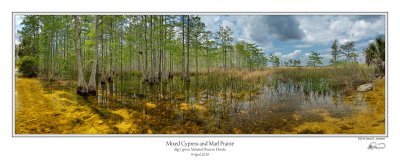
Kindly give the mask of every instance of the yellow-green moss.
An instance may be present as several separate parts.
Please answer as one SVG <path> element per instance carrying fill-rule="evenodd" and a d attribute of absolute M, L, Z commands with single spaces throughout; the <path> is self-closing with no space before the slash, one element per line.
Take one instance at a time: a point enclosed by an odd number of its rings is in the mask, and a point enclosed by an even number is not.
<path fill-rule="evenodd" d="M 320 122 L 307 122 L 295 128 L 294 129 L 293 133 L 313 133 L 336 134 L 385 134 L 385 79 L 380 79 L 375 81 L 374 82 L 374 87 L 372 91 L 361 93 L 365 99 L 368 104 L 367 108 L 363 110 L 356 114 L 347 117 L 339 118 L 331 117 L 326 111 L 319 114 L 324 117 L 324 121 Z M 354 95 L 361 94 L 355 91 L 350 97 L 354 97 Z"/>
<path fill-rule="evenodd" d="M 63 91 L 55 91 L 49 94 L 44 91 L 42 86 L 40 80 L 32 78 L 16 78 L 16 85 L 15 132 L 17 134 L 96 134 L 111 133 L 112 131 L 109 126 L 104 123 L 89 107 L 79 104 L 76 98 L 76 94 Z"/>

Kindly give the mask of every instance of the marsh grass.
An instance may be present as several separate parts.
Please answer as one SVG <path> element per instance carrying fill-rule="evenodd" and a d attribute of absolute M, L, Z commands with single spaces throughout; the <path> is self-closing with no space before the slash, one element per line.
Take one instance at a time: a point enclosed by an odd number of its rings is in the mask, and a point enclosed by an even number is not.
<path fill-rule="evenodd" d="M 304 93 L 316 92 L 320 94 L 324 94 L 332 90 L 339 90 L 339 89 L 347 91 L 353 90 L 359 85 L 367 83 L 372 82 L 374 69 L 363 64 L 352 63 L 349 63 L 338 66 L 330 67 L 290 67 L 278 68 L 274 69 L 273 73 L 270 80 L 269 85 L 275 86 L 279 83 L 284 83 L 298 88 L 301 87 Z"/>
<path fill-rule="evenodd" d="M 99 96 L 93 96 L 85 98 L 77 95 L 71 82 L 63 81 L 51 82 L 39 79 L 18 79 L 17 86 L 17 110 L 16 121 L 17 133 L 120 133 L 195 134 L 203 134 L 207 133 L 218 134 L 233 134 L 242 133 L 246 134 L 289 133 L 346 133 L 364 128 L 360 126 L 352 128 L 353 124 L 337 125 L 333 121 L 352 118 L 352 113 L 340 109 L 349 107 L 339 100 L 342 96 L 336 96 L 339 104 L 336 108 L 330 108 L 332 95 L 322 99 L 317 98 L 320 103 L 313 101 L 305 101 L 307 93 L 313 95 L 323 95 L 332 91 L 345 89 L 351 90 L 358 85 L 372 80 L 371 74 L 373 70 L 366 66 L 357 64 L 349 64 L 335 67 L 290 67 L 268 68 L 261 70 L 225 70 L 214 69 L 208 74 L 201 72 L 197 75 L 192 75 L 190 82 L 183 82 L 178 76 L 153 85 L 143 84 L 140 73 L 117 76 L 113 84 L 106 84 L 98 90 Z M 379 119 L 370 130 L 375 133 L 375 129 L 381 131 L 383 125 L 381 116 L 385 116 L 381 113 L 375 117 Z M 282 92 L 278 94 L 267 92 L 271 89 Z M 348 96 L 348 102 L 353 102 L 355 98 Z M 375 100 L 376 95 L 372 95 L 367 100 Z M 317 126 L 329 122 L 323 129 Z M 359 114 L 360 120 L 365 115 Z M 35 108 L 30 107 L 35 104 Z M 380 87 L 384 87 L 384 83 Z"/>

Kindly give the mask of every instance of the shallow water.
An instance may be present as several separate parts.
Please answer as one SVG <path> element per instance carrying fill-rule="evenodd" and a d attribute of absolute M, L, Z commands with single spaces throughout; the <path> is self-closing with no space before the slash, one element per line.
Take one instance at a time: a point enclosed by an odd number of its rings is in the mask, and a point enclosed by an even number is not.
<path fill-rule="evenodd" d="M 16 109 L 16 133 L 67 133 L 84 134 L 89 133 L 100 134 L 105 133 L 154 134 L 235 134 L 239 133 L 248 134 L 270 134 L 274 133 L 293 134 L 299 133 L 316 134 L 324 133 L 331 134 L 384 134 L 384 83 L 382 89 L 377 88 L 369 93 L 383 93 L 383 96 L 371 96 L 366 93 L 352 92 L 341 90 L 304 90 L 305 86 L 297 82 L 278 82 L 272 83 L 269 78 L 261 79 L 246 80 L 227 76 L 191 77 L 191 83 L 186 83 L 176 77 L 151 86 L 142 82 L 140 76 L 116 76 L 113 82 L 108 82 L 104 84 L 98 83 L 98 95 L 85 97 L 77 95 L 72 82 L 47 82 L 36 79 L 17 78 Z M 25 97 L 40 97 L 38 98 L 30 98 L 28 104 Z M 40 84 L 31 88 L 34 83 Z"/>

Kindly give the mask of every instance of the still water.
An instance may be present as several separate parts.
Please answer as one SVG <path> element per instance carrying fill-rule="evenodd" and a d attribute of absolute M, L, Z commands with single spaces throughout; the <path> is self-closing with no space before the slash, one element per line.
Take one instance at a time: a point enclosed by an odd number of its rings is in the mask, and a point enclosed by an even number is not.
<path fill-rule="evenodd" d="M 16 120 L 16 131 L 22 133 L 66 133 L 85 134 L 89 133 L 100 134 L 104 133 L 127 134 L 345 134 L 384 133 L 384 111 L 381 104 L 377 105 L 375 99 L 383 99 L 369 96 L 363 93 L 347 91 L 338 89 L 319 88 L 319 90 L 308 89 L 302 82 L 279 82 L 266 78 L 247 80 L 224 76 L 206 76 L 191 77 L 191 83 L 184 82 L 178 77 L 165 80 L 153 86 L 142 82 L 141 76 L 116 76 L 113 82 L 98 83 L 98 95 L 83 97 L 76 94 L 72 85 L 40 81 L 40 90 L 46 95 L 45 99 L 53 100 L 46 103 L 36 103 L 39 108 L 46 108 L 52 121 L 39 122 L 42 119 L 22 118 Z M 23 96 L 18 97 L 18 84 L 28 78 L 20 78 L 17 82 L 17 103 L 16 112 L 17 119 L 22 110 L 24 103 L 17 104 Z M 27 130 L 28 125 L 24 119 L 30 119 L 30 124 L 41 124 Z M 39 114 L 35 117 L 44 117 Z"/>

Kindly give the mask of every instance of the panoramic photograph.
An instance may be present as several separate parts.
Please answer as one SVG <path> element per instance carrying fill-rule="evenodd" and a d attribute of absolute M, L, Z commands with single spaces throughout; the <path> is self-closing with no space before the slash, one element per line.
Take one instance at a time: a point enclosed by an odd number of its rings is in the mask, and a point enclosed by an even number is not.
<path fill-rule="evenodd" d="M 163 14 L 62 14 L 14 14 L 14 57 L 14 135 L 32 134 L 37 135 L 62 134 L 169 134 L 231 134 L 262 135 L 277 134 L 283 135 L 320 134 L 342 135 L 347 134 L 386 134 L 386 48 L 386 14 L 309 15 L 305 14 L 281 15 L 247 15 Z"/>

